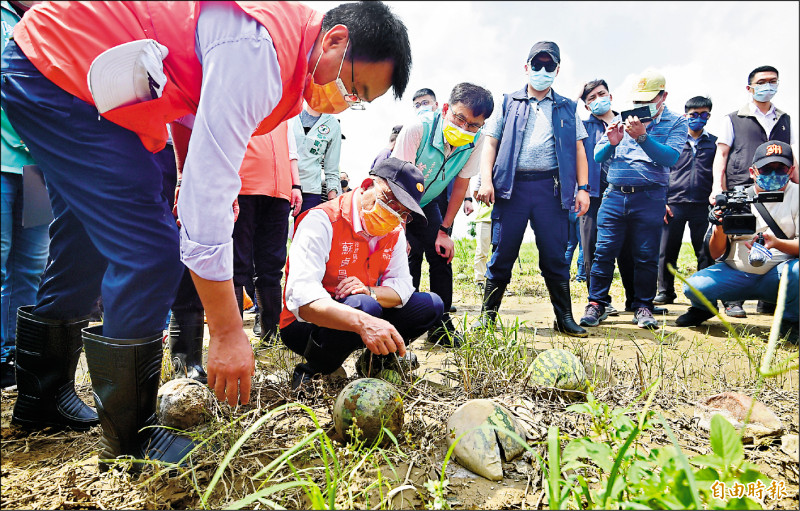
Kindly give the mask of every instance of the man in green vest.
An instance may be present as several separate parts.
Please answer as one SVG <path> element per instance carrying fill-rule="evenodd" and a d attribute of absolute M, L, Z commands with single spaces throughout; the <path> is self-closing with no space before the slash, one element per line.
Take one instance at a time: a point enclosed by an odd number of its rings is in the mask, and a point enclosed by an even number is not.
<path fill-rule="evenodd" d="M 452 302 L 452 260 L 454 253 L 454 244 L 451 238 L 453 222 L 468 189 L 470 177 L 477 175 L 483 138 L 480 131 L 486 119 L 491 115 L 494 105 L 491 93 L 485 88 L 469 83 L 459 83 L 452 90 L 449 100 L 440 111 L 418 116 L 414 123 L 405 125 L 398 136 L 392 156 L 412 163 L 421 170 L 425 181 L 424 194 L 420 203 L 428 220 L 427 226 L 415 222 L 407 225 L 407 237 L 410 243 L 409 266 L 415 288 L 419 289 L 422 258 L 426 257 L 430 266 L 431 291 L 442 297 L 445 311 L 450 309 Z M 445 312 L 440 325 L 429 332 L 428 340 L 433 343 L 454 347 L 460 345 L 462 338 L 453 325 L 449 313 Z M 449 201 L 436 200 L 453 180 L 454 182 Z"/>

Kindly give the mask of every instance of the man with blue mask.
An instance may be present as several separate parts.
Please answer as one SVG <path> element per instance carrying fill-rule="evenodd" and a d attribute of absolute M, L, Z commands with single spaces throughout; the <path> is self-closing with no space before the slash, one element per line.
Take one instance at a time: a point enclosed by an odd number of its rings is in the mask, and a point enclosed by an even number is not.
<path fill-rule="evenodd" d="M 588 136 L 583 142 L 588 164 L 588 178 L 590 201 L 589 209 L 580 219 L 580 237 L 583 251 L 587 290 L 590 286 L 590 276 L 597 240 L 597 216 L 607 184 L 608 167 L 611 161 L 600 163 L 594 161 L 594 150 L 597 143 L 603 136 L 608 126 L 619 113 L 611 109 L 612 96 L 605 79 L 595 79 L 584 84 L 581 96 L 585 108 L 592 113 L 583 123 Z M 630 308 L 633 298 L 633 260 L 631 256 L 632 251 L 624 246 L 617 260 L 618 267 L 626 298 L 626 309 Z M 618 316 L 619 312 L 609 303 L 606 308 L 608 316 Z"/>
<path fill-rule="evenodd" d="M 439 110 L 439 106 L 434 91 L 428 88 L 423 88 L 416 91 L 412 99 L 414 109 L 419 116 L 428 112 L 433 113 Z"/>
<path fill-rule="evenodd" d="M 707 257 L 704 247 L 704 237 L 708 227 L 708 203 L 707 198 L 712 185 L 712 165 L 716 149 L 716 137 L 704 129 L 711 114 L 712 102 L 709 97 L 697 96 L 688 100 L 685 105 L 685 116 L 689 125 L 689 133 L 678 162 L 671 167 L 666 212 L 662 229 L 659 260 L 658 293 L 652 302 L 656 304 L 671 304 L 675 301 L 674 276 L 667 269 L 668 263 L 676 268 L 685 228 L 688 223 L 692 245 L 697 259 L 698 269 L 702 269 L 713 263 Z"/>
<path fill-rule="evenodd" d="M 694 274 L 687 282 L 714 304 L 716 300 L 741 300 L 756 299 L 775 304 L 777 297 L 779 282 L 783 273 L 788 273 L 786 300 L 780 330 L 781 336 L 796 344 L 798 337 L 798 237 L 800 231 L 798 185 L 790 181 L 790 175 L 796 171 L 796 163 L 790 145 L 780 141 L 767 141 L 756 148 L 749 172 L 755 183 L 745 190 L 750 198 L 765 192 L 782 192 L 782 201 L 750 205 L 750 212 L 756 217 L 754 234 L 736 235 L 727 234 L 718 219 L 721 215 L 718 208 L 713 209 L 715 220 L 708 246 L 710 256 L 716 259 L 717 263 Z M 686 284 L 683 291 L 692 303 L 687 312 L 676 319 L 676 326 L 699 326 L 714 315 L 702 303 Z"/>
<path fill-rule="evenodd" d="M 587 164 L 583 141 L 587 136 L 575 102 L 556 93 L 551 87 L 560 69 L 560 48 L 552 41 L 539 41 L 530 49 L 524 68 L 528 76 L 528 83 L 518 91 L 504 95 L 503 107 L 489 122 L 486 129 L 487 138 L 481 160 L 481 180 L 476 199 L 486 204 L 495 204 L 492 213 L 492 243 L 495 247 L 487 267 L 481 316 L 472 328 L 493 328 L 505 289 L 510 281 L 528 223 L 534 231 L 539 257 L 539 266 L 545 281 L 555 313 L 554 329 L 569 336 L 584 337 L 589 334 L 575 322 L 572 315 L 569 282 L 569 267 L 564 256 L 568 241 L 569 209 L 574 210 L 581 217 L 589 208 Z"/>
<path fill-rule="evenodd" d="M 770 65 L 756 67 L 749 75 L 746 90 L 752 99 L 737 111 L 733 112 L 726 116 L 717 144 L 717 151 L 713 166 L 714 181 L 708 201 L 713 204 L 716 196 L 724 190 L 732 190 L 734 186 L 752 184 L 748 169 L 756 147 L 769 140 L 778 140 L 791 144 L 796 144 L 796 137 L 791 127 L 791 120 L 788 114 L 776 108 L 771 101 L 778 91 L 779 79 L 778 70 Z M 743 318 L 747 316 L 740 302 L 726 303 L 726 314 L 733 317 Z M 773 309 L 769 304 L 758 303 L 757 312 L 772 313 Z M 797 171 L 790 178 L 798 184 Z"/>
<path fill-rule="evenodd" d="M 594 160 L 599 163 L 610 160 L 607 178 L 609 183 L 598 213 L 598 237 L 592 270 L 588 302 L 580 324 L 587 326 L 596 326 L 608 316 L 606 308 L 610 301 L 609 291 L 613 277 L 614 260 L 619 256 L 625 242 L 629 243 L 634 261 L 634 277 L 633 322 L 641 328 L 656 328 L 658 323 L 653 316 L 653 299 L 656 293 L 659 249 L 662 223 L 666 207 L 666 199 L 670 168 L 677 163 L 688 134 L 688 124 L 685 118 L 670 111 L 665 104 L 668 93 L 665 88 L 666 81 L 663 75 L 654 71 L 646 71 L 636 79 L 632 99 L 637 107 L 645 106 L 649 107 L 649 116 L 642 118 L 629 114 L 626 119 L 617 116 L 595 147 Z"/>
<path fill-rule="evenodd" d="M 490 90 L 470 83 L 459 83 L 452 89 L 448 102 L 443 105 L 441 111 L 420 115 L 412 122 L 404 125 L 397 139 L 392 156 L 412 163 L 423 172 L 425 192 L 420 202 L 429 224 L 413 223 L 406 226 L 410 246 L 409 267 L 415 288 L 419 289 L 423 256 L 430 266 L 430 290 L 441 297 L 445 307 L 441 323 L 428 332 L 428 341 L 448 347 L 459 347 L 463 338 L 455 328 L 449 314 L 452 310 L 453 274 L 451 262 L 454 254 L 454 243 L 451 238 L 454 220 L 468 190 L 470 178 L 479 172 L 479 159 L 484 142 L 481 128 L 494 109 L 494 103 Z M 450 184 L 453 189 L 448 193 Z"/>

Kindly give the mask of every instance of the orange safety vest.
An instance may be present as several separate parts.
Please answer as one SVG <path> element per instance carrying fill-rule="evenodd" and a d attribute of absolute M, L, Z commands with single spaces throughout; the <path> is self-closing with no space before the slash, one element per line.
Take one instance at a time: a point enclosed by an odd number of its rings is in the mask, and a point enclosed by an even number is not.
<path fill-rule="evenodd" d="M 329 216 L 333 229 L 331 248 L 322 284 L 326 291 L 333 297 L 335 289 L 340 281 L 348 277 L 355 276 L 363 283 L 369 286 L 377 286 L 388 266 L 398 239 L 401 226 L 379 240 L 373 253 L 369 254 L 369 241 L 360 234 L 354 232 L 352 220 L 352 205 L 354 190 L 311 209 L 321 209 Z M 284 288 L 283 301 L 283 309 L 280 316 L 280 328 L 284 328 L 296 320 L 294 314 L 287 309 Z M 298 226 L 308 212 L 307 210 L 295 220 L 295 233 Z M 289 263 L 287 259 L 286 269 L 287 281 L 289 273 Z"/>
<path fill-rule="evenodd" d="M 280 198 L 290 201 L 292 181 L 287 132 L 287 121 L 284 121 L 268 134 L 251 136 L 239 173 L 241 184 L 240 195 L 263 195 Z"/>
<path fill-rule="evenodd" d="M 90 104 L 94 104 L 87 83 L 87 73 L 92 62 L 101 52 L 118 45 L 140 39 L 153 39 L 166 46 L 170 51 L 163 63 L 168 80 L 161 98 L 111 110 L 101 115 L 107 119 L 138 134 L 144 146 L 151 152 L 157 152 L 164 148 L 168 137 L 166 124 L 186 115 L 196 113 L 200 97 L 203 70 L 195 52 L 195 31 L 201 5 L 199 1 L 175 2 L 102 1 L 69 2 L 47 2 L 33 7 L 14 28 L 14 39 L 21 50 L 44 76 L 69 93 Z M 280 68 L 283 96 L 267 118 L 259 124 L 253 135 L 267 134 L 281 122 L 299 114 L 308 72 L 307 56 L 320 33 L 323 15 L 302 4 L 291 2 L 235 2 L 236 5 L 266 28 L 272 37 Z"/>

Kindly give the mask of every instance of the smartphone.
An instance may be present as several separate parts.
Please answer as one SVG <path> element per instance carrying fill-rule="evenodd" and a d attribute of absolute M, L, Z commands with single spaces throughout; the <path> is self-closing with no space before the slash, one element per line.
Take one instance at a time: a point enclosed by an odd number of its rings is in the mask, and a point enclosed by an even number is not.
<path fill-rule="evenodd" d="M 620 115 L 621 115 L 621 121 L 623 122 L 630 116 L 634 116 L 638 117 L 641 122 L 651 121 L 652 119 L 649 106 L 642 106 L 630 110 L 622 111 Z"/>

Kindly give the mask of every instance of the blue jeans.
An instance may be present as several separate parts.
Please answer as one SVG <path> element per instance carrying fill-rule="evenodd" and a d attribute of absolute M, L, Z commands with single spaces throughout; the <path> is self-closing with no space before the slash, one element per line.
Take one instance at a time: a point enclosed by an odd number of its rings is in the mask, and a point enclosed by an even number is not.
<path fill-rule="evenodd" d="M 554 185 L 552 177 L 530 181 L 515 178 L 511 198 L 507 199 L 497 198 L 492 213 L 492 242 L 494 249 L 487 268 L 486 277 L 492 280 L 503 283 L 510 282 L 514 262 L 517 260 L 525 231 L 529 222 L 534 232 L 538 253 L 540 270 L 543 278 L 558 281 L 569 281 L 569 267 L 565 259 L 568 229 L 568 210 L 562 209 L 560 195 L 554 193 Z"/>
<path fill-rule="evenodd" d="M 631 193 L 623 193 L 618 190 L 606 189 L 598 214 L 598 236 L 590 278 L 589 301 L 600 303 L 606 306 L 611 303 L 609 292 L 613 278 L 614 262 L 619 256 L 624 244 L 627 240 L 632 253 L 634 266 L 633 300 L 631 306 L 635 309 L 642 307 L 653 308 L 652 301 L 656 294 L 661 228 L 665 211 L 667 187 L 662 187 L 654 190 L 638 191 Z"/>
<path fill-rule="evenodd" d="M 578 248 L 577 272 L 576 277 L 579 281 L 586 278 L 583 251 L 581 240 L 581 236 L 577 214 L 574 210 L 569 210 L 568 237 L 568 241 L 565 259 L 569 267 L 571 267 L 573 257 L 576 247 Z"/>
<path fill-rule="evenodd" d="M 780 263 L 762 275 L 749 273 L 734 269 L 723 262 L 718 263 L 699 271 L 688 278 L 688 282 L 707 298 L 714 305 L 717 300 L 728 301 L 751 300 L 760 300 L 771 303 L 776 303 L 781 272 L 787 267 L 789 273 L 788 278 L 786 299 L 783 319 L 793 322 L 797 322 L 799 313 L 798 292 L 798 259 L 794 258 Z M 684 293 L 691 302 L 692 306 L 706 310 L 697 296 L 684 284 Z"/>
<path fill-rule="evenodd" d="M 158 157 L 145 148 L 136 134 L 99 116 L 96 108 L 61 89 L 38 71 L 12 40 L 2 53 L 2 106 L 12 123 L 44 174 L 55 219 L 51 225 L 50 261 L 44 273 L 33 313 L 48 319 L 69 320 L 88 315 L 101 294 L 104 306 L 103 336 L 120 339 L 139 339 L 161 333 L 184 268 L 180 260 L 178 230 L 163 190 L 166 169 Z"/>
<path fill-rule="evenodd" d="M 0 332 L 0 355 L 5 362 L 8 355 L 14 351 L 16 334 L 16 317 L 18 307 L 34 304 L 42 273 L 47 263 L 49 242 L 48 228 L 46 224 L 28 228 L 22 227 L 22 174 L 1 173 L 2 208 L 2 275 L 0 279 L 1 291 L 2 322 Z"/>
<path fill-rule="evenodd" d="M 376 317 L 382 318 L 392 324 L 408 345 L 412 341 L 440 322 L 445 309 L 442 300 L 434 293 L 414 292 L 404 307 L 396 308 L 384 308 L 371 296 L 364 294 L 351 295 L 339 301 L 344 304 Z M 324 367 L 314 367 L 313 369 L 324 374 L 332 373 L 357 349 L 366 347 L 358 333 L 322 327 L 306 322 L 295 321 L 281 329 L 281 338 L 285 345 L 297 354 L 304 355 L 310 335 L 329 356 L 324 362 Z"/>

